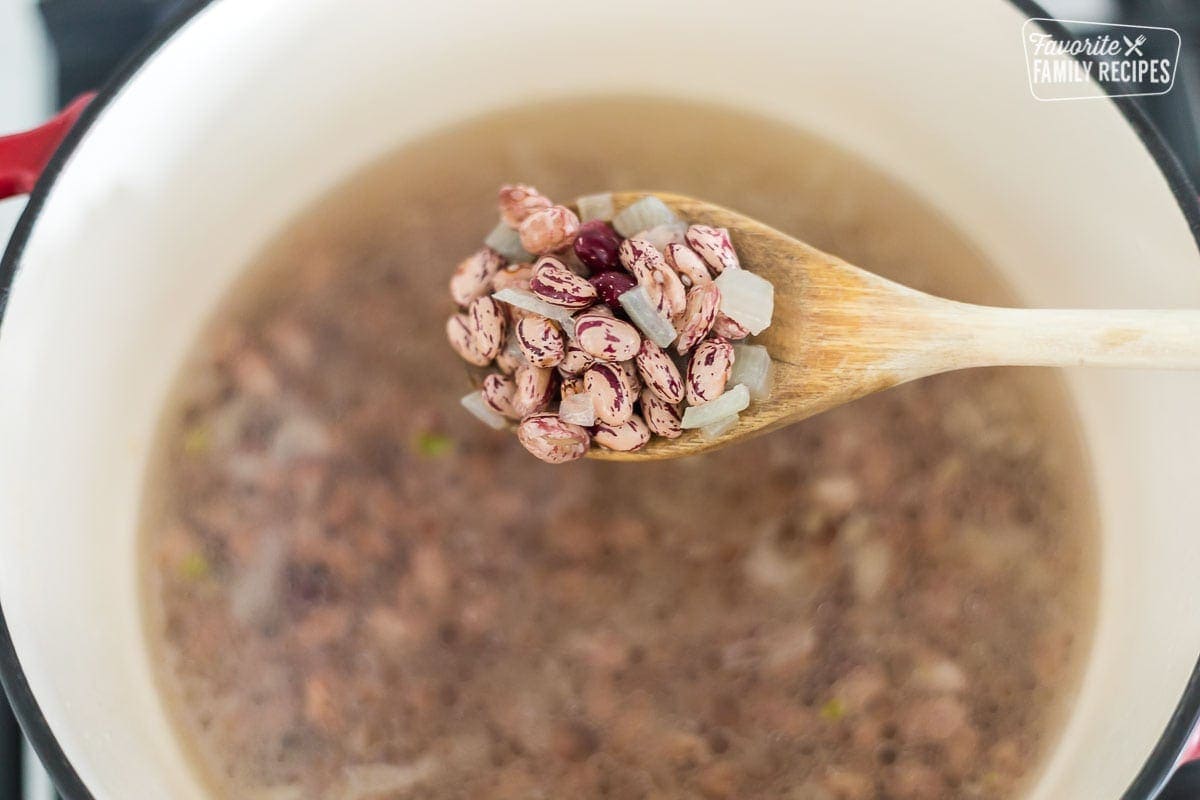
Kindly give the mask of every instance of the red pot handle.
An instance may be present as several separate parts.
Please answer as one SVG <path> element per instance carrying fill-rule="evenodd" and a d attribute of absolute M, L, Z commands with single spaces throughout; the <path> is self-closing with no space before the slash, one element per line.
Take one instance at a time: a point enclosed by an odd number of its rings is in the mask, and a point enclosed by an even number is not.
<path fill-rule="evenodd" d="M 1200 723 L 1192 731 L 1182 753 L 1179 758 L 1177 765 L 1200 760 Z"/>
<path fill-rule="evenodd" d="M 30 192 L 55 151 L 91 100 L 95 97 L 95 93 L 87 93 L 77 97 L 57 115 L 39 127 L 23 132 L 0 137 L 0 199 Z"/>

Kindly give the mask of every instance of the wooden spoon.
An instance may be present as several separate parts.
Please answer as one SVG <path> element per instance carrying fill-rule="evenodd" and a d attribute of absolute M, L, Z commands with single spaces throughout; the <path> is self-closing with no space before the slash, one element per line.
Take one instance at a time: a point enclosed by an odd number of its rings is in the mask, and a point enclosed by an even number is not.
<path fill-rule="evenodd" d="M 614 205 L 618 210 L 651 193 L 689 222 L 727 228 L 743 267 L 768 279 L 774 285 L 775 305 L 772 325 L 750 341 L 766 346 L 774 362 L 773 392 L 767 401 L 752 403 L 732 429 L 710 440 L 691 430 L 674 440 L 655 437 L 646 447 L 634 452 L 613 452 L 594 446 L 589 457 L 619 461 L 649 461 L 697 454 L 787 425 L 882 389 L 930 375 L 965 368 L 1002 365 L 1138 367 L 1168 369 L 1200 369 L 1200 310 L 1093 310 L 1013 309 L 971 305 L 930 295 L 875 275 L 738 213 L 700 200 L 663 192 L 614 193 Z"/>

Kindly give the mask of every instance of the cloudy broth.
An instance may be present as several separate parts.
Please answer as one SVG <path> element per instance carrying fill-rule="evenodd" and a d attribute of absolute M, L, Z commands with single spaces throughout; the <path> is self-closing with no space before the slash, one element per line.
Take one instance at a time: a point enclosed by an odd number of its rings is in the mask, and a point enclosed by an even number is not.
<path fill-rule="evenodd" d="M 484 428 L 459 408 L 467 376 L 443 338 L 448 273 L 495 222 L 494 189 L 504 181 L 530 182 L 557 199 L 610 189 L 670 189 L 734 208 L 887 277 L 961 301 L 1015 302 L 984 257 L 922 200 L 852 155 L 795 129 L 723 109 L 658 100 L 599 98 L 525 107 L 469 121 L 408 144 L 330 193 L 279 234 L 216 313 L 179 379 L 175 400 L 165 412 L 144 515 L 146 620 L 162 691 L 180 734 L 216 797 L 258 800 L 425 798 L 999 798 L 1019 796 L 1054 743 L 1091 637 L 1098 549 L 1085 461 L 1064 387 L 1052 371 L 1000 369 L 947 374 L 893 389 L 758 439 L 690 460 L 633 465 L 584 461 L 554 468 L 534 461 L 511 436 Z"/>

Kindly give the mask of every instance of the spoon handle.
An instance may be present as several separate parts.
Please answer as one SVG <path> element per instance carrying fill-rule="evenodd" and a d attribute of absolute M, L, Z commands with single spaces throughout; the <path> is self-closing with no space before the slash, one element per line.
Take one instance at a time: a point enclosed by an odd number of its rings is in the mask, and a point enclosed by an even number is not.
<path fill-rule="evenodd" d="M 1200 310 L 1108 310 L 1008 309 L 953 303 L 954 311 L 946 309 L 947 336 L 943 343 L 947 369 L 988 365 L 1132 367 L 1166 369 L 1200 369 Z"/>

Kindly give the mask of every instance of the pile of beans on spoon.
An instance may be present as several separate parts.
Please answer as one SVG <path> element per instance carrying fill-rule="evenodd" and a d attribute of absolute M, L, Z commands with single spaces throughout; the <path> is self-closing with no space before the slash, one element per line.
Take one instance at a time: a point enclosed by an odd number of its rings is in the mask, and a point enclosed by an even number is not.
<path fill-rule="evenodd" d="M 530 185 L 504 185 L 499 192 L 500 224 L 485 238 L 485 246 L 459 263 L 448 285 L 457 310 L 447 321 L 447 338 L 459 356 L 482 372 L 480 390 L 463 398 L 463 407 L 497 430 L 515 423 L 519 442 L 536 457 L 550 464 L 583 458 L 593 445 L 617 451 L 638 450 L 656 436 L 674 439 L 695 428 L 701 436 L 716 436 L 732 427 L 751 402 L 766 399 L 770 390 L 770 359 L 764 347 L 741 343 L 769 326 L 774 296 L 770 282 L 741 268 L 728 230 L 683 222 L 659 199 L 648 195 L 615 214 L 611 194 L 579 197 L 574 208 L 555 204 Z"/>

